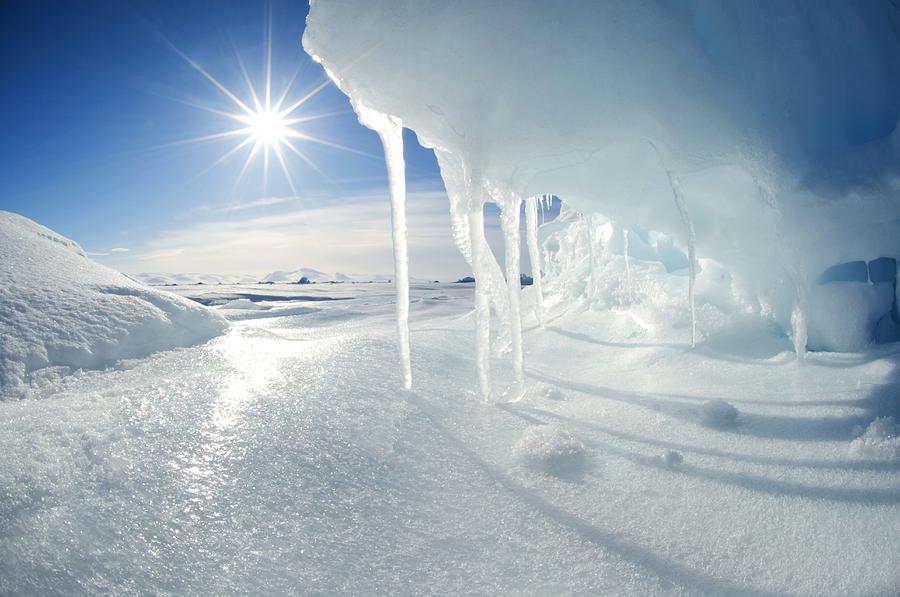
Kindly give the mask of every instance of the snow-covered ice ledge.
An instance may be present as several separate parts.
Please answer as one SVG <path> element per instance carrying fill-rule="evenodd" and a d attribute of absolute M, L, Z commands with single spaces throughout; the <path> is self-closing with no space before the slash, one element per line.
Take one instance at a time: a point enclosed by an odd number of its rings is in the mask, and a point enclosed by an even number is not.
<path fill-rule="evenodd" d="M 789 330 L 798 358 L 806 351 L 810 296 L 822 271 L 835 263 L 900 255 L 900 129 L 896 126 L 900 115 L 900 9 L 891 0 L 851 3 L 840 0 L 789 0 L 767 3 L 644 2 L 631 0 L 547 4 L 541 1 L 444 3 L 403 0 L 376 3 L 349 0 L 341 2 L 312 1 L 303 44 L 356 106 L 413 129 L 423 143 L 435 149 L 450 199 L 454 238 L 475 273 L 479 376 L 483 394 L 491 394 L 488 364 L 491 310 L 507 325 L 517 377 L 521 379 L 521 328 L 517 289 L 504 281 L 517 266 L 517 251 L 507 251 L 506 277 L 484 241 L 482 208 L 485 201 L 496 201 L 509 216 L 523 199 L 551 193 L 579 212 L 602 214 L 623 227 L 635 224 L 670 235 L 690 252 L 692 312 L 695 254 L 722 263 L 769 315 Z M 517 229 L 508 224 L 507 247 L 518 247 Z M 402 206 L 393 167 L 392 206 Z M 398 323 L 403 338 L 403 310 Z"/>
<path fill-rule="evenodd" d="M 104 368 L 122 359 L 143 357 L 155 352 L 201 343 L 225 331 L 228 324 L 220 315 L 184 298 L 147 287 L 118 272 L 92 261 L 76 243 L 24 217 L 0 210 L 0 399 L 19 398 L 27 394 L 30 381 L 50 382 L 73 370 Z"/>

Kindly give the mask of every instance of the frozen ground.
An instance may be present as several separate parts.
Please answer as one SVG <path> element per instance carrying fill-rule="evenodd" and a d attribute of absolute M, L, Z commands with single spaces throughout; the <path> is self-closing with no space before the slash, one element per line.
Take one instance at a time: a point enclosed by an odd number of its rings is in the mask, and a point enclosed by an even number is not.
<path fill-rule="evenodd" d="M 551 319 L 542 331 L 527 317 L 525 331 L 527 395 L 518 404 L 488 405 L 479 398 L 472 355 L 471 286 L 413 286 L 410 331 L 415 392 L 400 392 L 392 286 L 379 284 L 303 289 L 301 294 L 349 300 L 256 302 L 265 308 L 221 310 L 235 322 L 230 331 L 206 344 L 126 362 L 111 370 L 81 374 L 42 389 L 43 397 L 0 403 L 0 594 L 336 594 L 697 594 L 896 595 L 900 587 L 900 465 L 892 452 L 850 448 L 874 417 L 897 415 L 898 359 L 889 346 L 864 355 L 813 354 L 800 366 L 779 342 L 758 343 L 742 353 L 739 343 L 713 339 L 687 351 L 683 330 L 674 338 L 643 342 L 628 311 L 589 312 Z M 225 303 L 259 292 L 259 286 L 215 288 Z M 506 359 L 493 358 L 496 389 L 513 378 Z M 732 425 L 720 405 L 706 406 L 713 399 L 725 400 L 739 411 Z M 301 291 L 294 287 L 268 286 L 270 299 Z M 211 288 L 178 288 L 181 293 L 201 295 Z"/>

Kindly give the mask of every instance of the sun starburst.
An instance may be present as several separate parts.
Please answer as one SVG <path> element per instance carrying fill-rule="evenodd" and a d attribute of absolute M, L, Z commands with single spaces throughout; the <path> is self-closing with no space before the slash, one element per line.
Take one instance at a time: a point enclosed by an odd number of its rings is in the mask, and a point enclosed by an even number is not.
<path fill-rule="evenodd" d="M 248 152 L 233 187 L 238 186 L 254 160 L 261 156 L 263 161 L 263 191 L 267 187 L 271 155 L 275 156 L 286 181 L 296 196 L 297 192 L 285 153 L 289 152 L 326 179 L 331 180 L 301 148 L 303 144 L 314 143 L 370 157 L 376 157 L 315 136 L 301 130 L 298 125 L 347 112 L 346 110 L 321 114 L 301 115 L 305 104 L 331 83 L 327 78 L 305 93 L 289 102 L 297 75 L 296 71 L 275 100 L 272 93 L 272 30 L 271 7 L 267 7 L 265 34 L 265 56 L 263 89 L 257 90 L 236 47 L 234 49 L 235 57 L 245 84 L 249 101 L 242 100 L 237 92 L 231 90 L 167 39 L 163 42 L 201 75 L 232 105 L 231 110 L 220 110 L 191 101 L 177 100 L 194 107 L 216 114 L 239 124 L 238 128 L 182 140 L 166 145 L 178 145 L 236 138 L 238 142 L 210 166 L 197 175 L 203 175 L 242 151 Z"/>

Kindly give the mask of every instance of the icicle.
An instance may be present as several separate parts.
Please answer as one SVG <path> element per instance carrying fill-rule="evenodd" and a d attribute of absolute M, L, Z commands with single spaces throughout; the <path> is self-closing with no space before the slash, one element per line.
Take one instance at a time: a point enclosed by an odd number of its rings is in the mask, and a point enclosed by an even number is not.
<path fill-rule="evenodd" d="M 382 141 L 387 165 L 391 211 L 394 264 L 394 277 L 396 296 L 396 316 L 399 341 L 399 348 L 404 388 L 408 390 L 412 387 L 408 322 L 409 310 L 409 286 L 407 232 L 405 204 L 406 198 L 405 165 L 403 153 L 402 122 L 399 118 L 380 113 L 356 104 L 355 108 L 361 123 L 377 132 Z"/>
<path fill-rule="evenodd" d="M 531 197 L 526 200 L 526 233 L 527 247 L 532 271 L 533 285 L 535 296 L 535 311 L 536 317 L 541 327 L 544 327 L 542 282 L 541 278 L 542 270 L 537 234 L 537 197 Z"/>
<path fill-rule="evenodd" d="M 629 231 L 626 226 L 623 230 L 623 248 L 626 277 L 626 284 L 629 302 L 631 305 L 634 301 L 633 297 L 629 258 Z"/>
<path fill-rule="evenodd" d="M 680 192 L 677 179 L 669 173 L 670 177 L 670 181 L 675 198 L 675 202 L 686 230 L 688 238 L 689 284 L 689 299 L 691 322 L 691 348 L 696 347 L 696 321 L 695 298 L 696 264 L 695 246 L 696 242 L 694 227 L 688 211 Z"/>
<path fill-rule="evenodd" d="M 514 196 L 508 196 L 503 198 L 501 205 L 501 226 L 504 238 L 506 281 L 509 297 L 510 313 L 509 324 L 515 382 L 508 392 L 506 398 L 513 401 L 521 399 L 525 390 L 523 364 L 523 346 L 521 317 L 520 244 L 520 210 L 521 200 Z"/>
<path fill-rule="evenodd" d="M 785 268 L 793 289 L 793 302 L 790 323 L 791 321 L 792 332 L 791 337 L 794 347 L 797 360 L 802 361 L 805 357 L 808 338 L 808 310 L 806 285 L 801 277 L 793 268 L 787 267 Z"/>
<path fill-rule="evenodd" d="M 689 301 L 691 321 L 691 348 L 696 347 L 696 322 L 695 295 L 694 291 L 696 276 L 696 259 L 695 250 L 696 238 L 693 224 L 680 190 L 680 184 L 676 176 L 667 168 L 657 147 L 653 142 L 645 139 L 654 151 L 668 179 L 675 203 L 687 233 L 688 239 L 689 281 Z"/>
<path fill-rule="evenodd" d="M 471 191 L 479 192 L 481 188 L 480 181 L 473 182 L 470 192 L 470 209 L 468 217 L 472 251 L 472 267 L 475 280 L 476 345 L 476 363 L 481 393 L 486 400 L 491 397 L 490 366 L 490 293 L 488 269 L 485 265 L 486 257 L 485 253 L 486 243 L 481 242 L 484 232 L 484 224 L 483 203 L 479 196 L 477 199 Z"/>
<path fill-rule="evenodd" d="M 597 258 L 596 254 L 594 228 L 594 218 L 592 213 L 587 219 L 588 234 L 589 254 L 589 262 L 590 268 L 588 288 L 588 297 L 592 302 L 596 294 L 597 283 L 596 278 L 596 264 Z"/>

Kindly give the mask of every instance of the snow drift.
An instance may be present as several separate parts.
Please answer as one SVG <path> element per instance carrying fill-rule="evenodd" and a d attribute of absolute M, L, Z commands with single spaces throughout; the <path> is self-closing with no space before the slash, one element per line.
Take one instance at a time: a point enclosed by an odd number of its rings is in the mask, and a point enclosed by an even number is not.
<path fill-rule="evenodd" d="M 40 372 L 49 376 L 75 369 L 93 369 L 108 366 L 121 359 L 141 357 L 154 352 L 203 342 L 223 332 L 228 324 L 220 316 L 186 299 L 146 287 L 115 271 L 91 261 L 77 244 L 22 216 L 0 210 L 0 399 L 21 397 L 27 389 L 27 383 Z"/>

